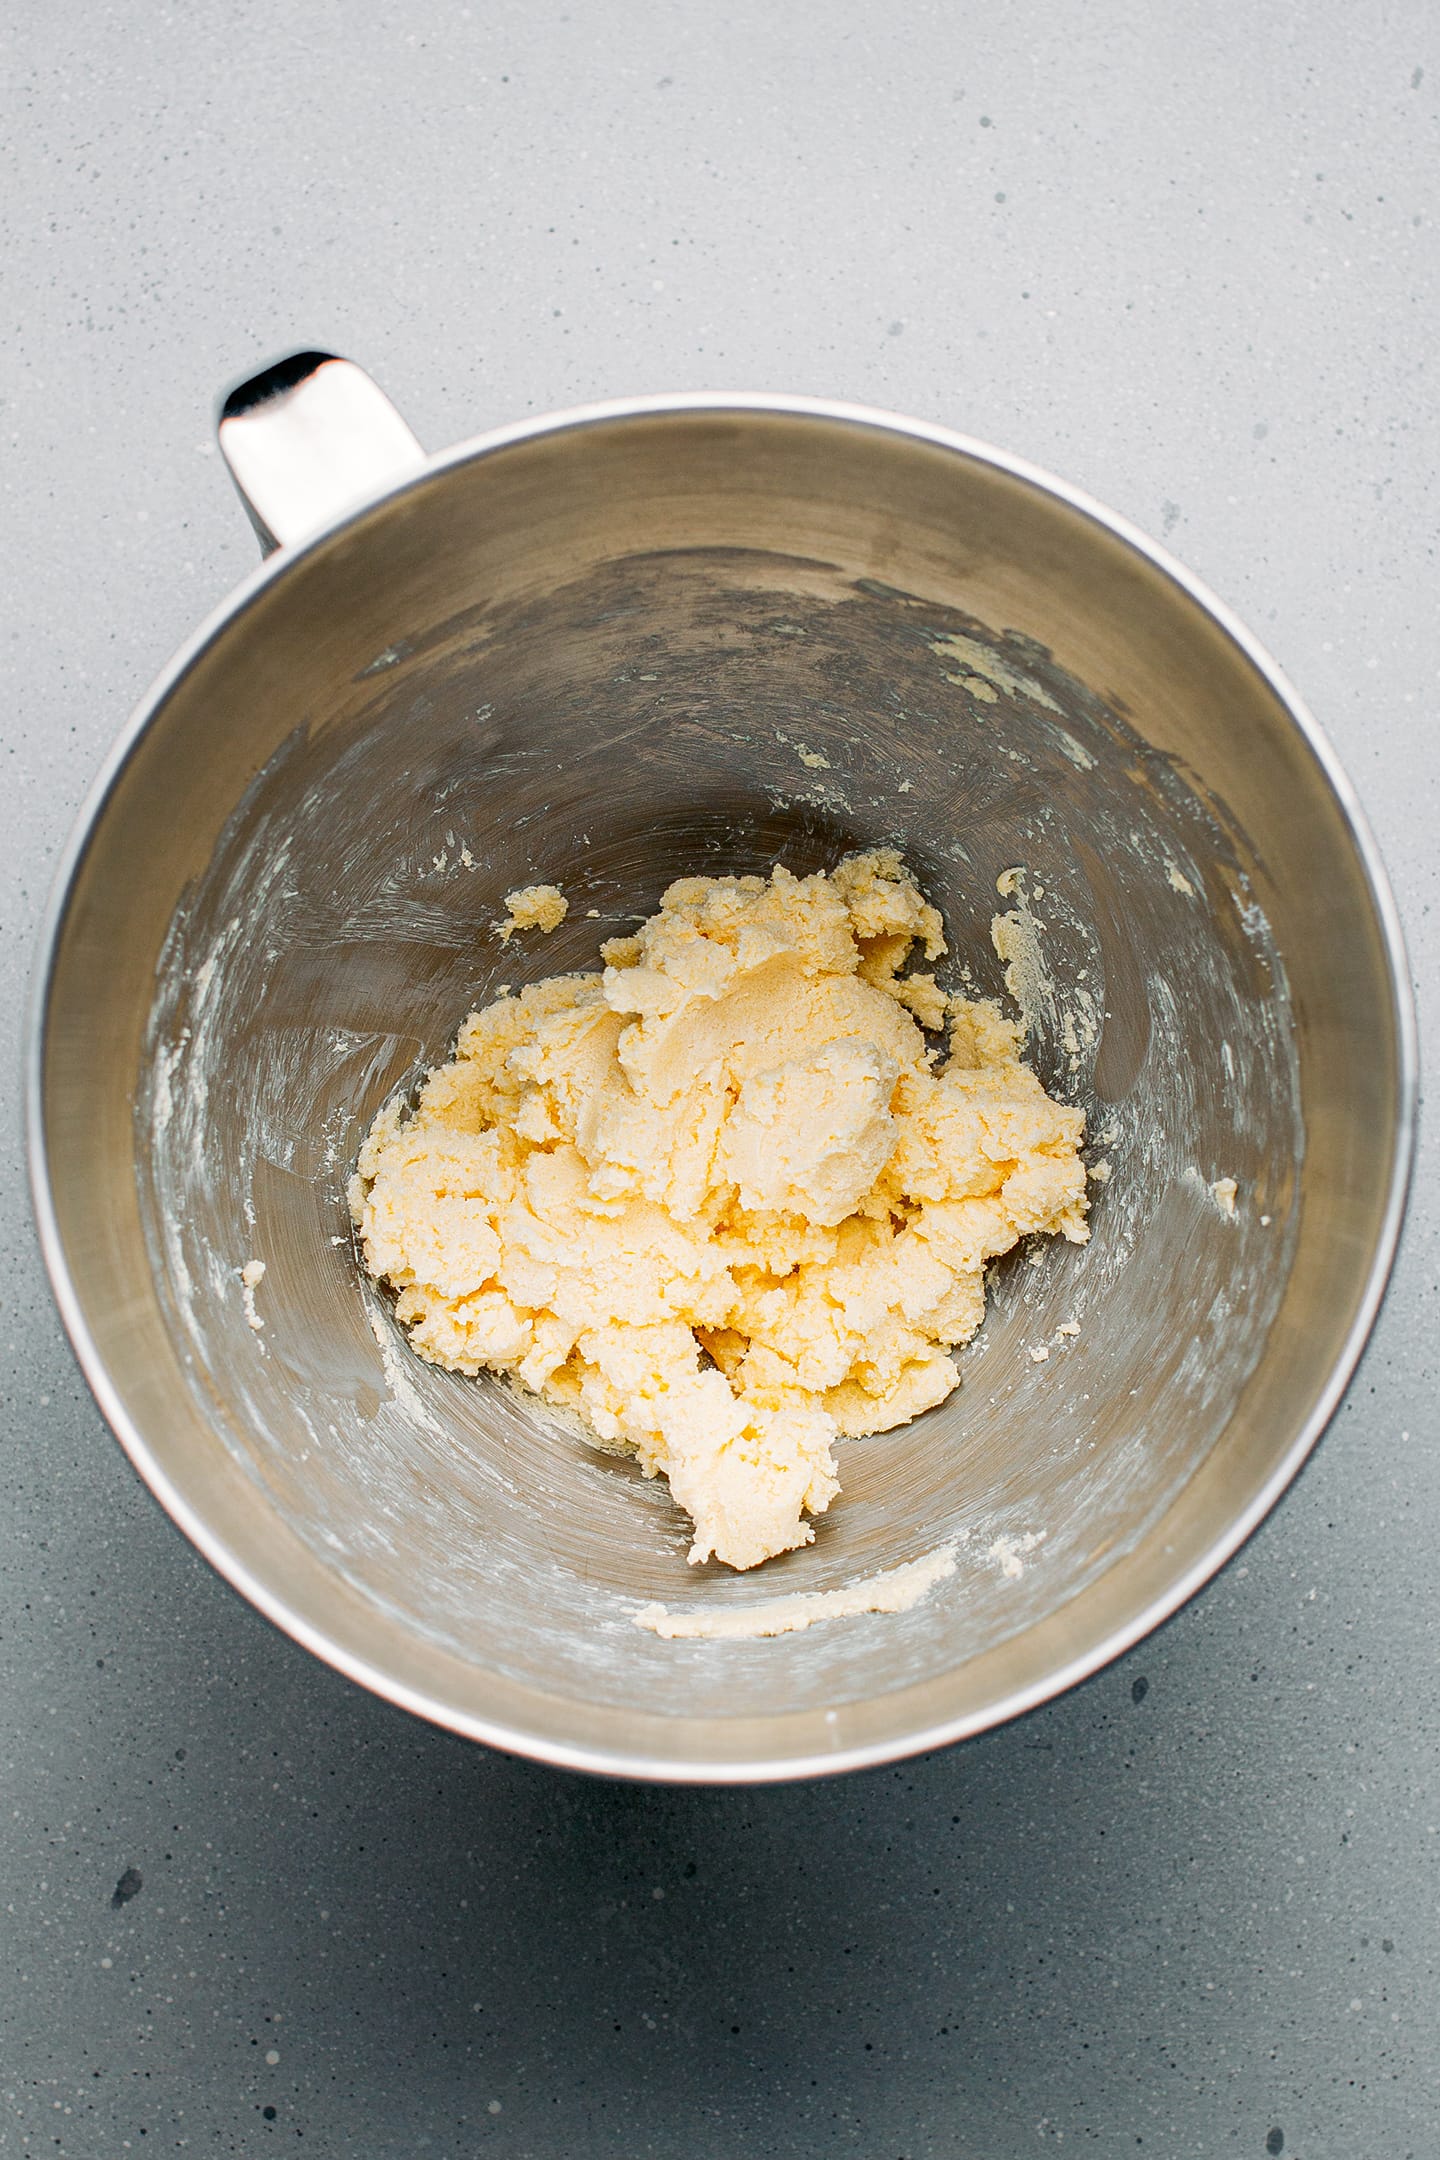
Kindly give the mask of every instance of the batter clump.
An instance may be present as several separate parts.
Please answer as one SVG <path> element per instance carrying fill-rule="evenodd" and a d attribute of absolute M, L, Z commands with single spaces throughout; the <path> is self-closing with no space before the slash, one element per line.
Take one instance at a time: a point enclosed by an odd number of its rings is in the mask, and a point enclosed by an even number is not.
<path fill-rule="evenodd" d="M 603 945 L 604 970 L 544 980 L 471 1015 L 450 1061 L 429 1073 L 413 1112 L 397 1101 L 380 1112 L 360 1153 L 350 1199 L 370 1271 L 397 1289 L 397 1315 L 419 1355 L 460 1372 L 501 1371 L 582 1419 L 598 1443 L 663 1476 L 695 1525 L 690 1557 L 745 1569 L 813 1538 L 812 1522 L 839 1491 L 834 1441 L 895 1428 L 949 1396 L 960 1378 L 948 1350 L 968 1340 L 983 1319 L 985 1263 L 1035 1232 L 1087 1239 L 1082 1111 L 1053 1102 L 1019 1056 L 1019 1028 L 988 1001 L 947 998 L 928 971 L 901 973 L 918 950 L 931 963 L 946 952 L 941 922 L 894 849 L 849 856 L 827 875 L 680 879 L 637 933 Z M 925 1038 L 946 1030 L 948 1055 Z"/>

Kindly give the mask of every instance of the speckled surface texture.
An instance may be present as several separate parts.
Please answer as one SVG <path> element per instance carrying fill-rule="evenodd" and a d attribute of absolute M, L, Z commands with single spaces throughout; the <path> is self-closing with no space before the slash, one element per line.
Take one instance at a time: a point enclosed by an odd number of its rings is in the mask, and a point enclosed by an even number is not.
<path fill-rule="evenodd" d="M 1426 1146 L 1393 1290 L 1364 1366 L 1319 1453 L 1272 1520 L 1205 1595 L 1121 1665 L 1015 1727 L 929 1760 L 825 1786 L 724 1793 L 598 1785 L 485 1754 L 370 1700 L 277 1635 L 206 1571 L 133 1478 L 72 1367 L 35 1254 L 14 1119 L 4 1137 L 2 1673 L 9 1745 L 1 1792 L 0 2152 L 72 2160 L 153 2154 L 751 2156 L 1006 2160 L 1043 2151 L 1417 2160 L 1440 2149 L 1440 1699 L 1435 1640 L 1437 1180 Z M 10 30 L 0 148 L 4 695 L 3 1018 L 13 1038 L 40 905 L 76 803 L 129 706 L 182 637 L 251 565 L 253 544 L 211 444 L 212 394 L 259 358 L 313 340 L 369 364 L 429 445 L 594 395 L 715 385 L 846 395 L 952 424 L 1048 465 L 1163 537 L 1264 636 L 1326 724 L 1362 793 L 1398 887 L 1428 1030 L 1437 971 L 1435 485 L 1439 55 L 1433 7 L 1057 4 L 743 7 L 213 4 L 156 12 L 62 2 Z"/>

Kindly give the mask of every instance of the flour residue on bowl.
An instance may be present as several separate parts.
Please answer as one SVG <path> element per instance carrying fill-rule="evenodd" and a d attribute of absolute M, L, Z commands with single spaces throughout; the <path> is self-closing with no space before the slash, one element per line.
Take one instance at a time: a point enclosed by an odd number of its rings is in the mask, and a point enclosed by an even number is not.
<path fill-rule="evenodd" d="M 420 1390 L 410 1369 L 412 1356 L 386 1315 L 376 1305 L 370 1305 L 366 1316 L 370 1331 L 380 1351 L 382 1369 L 391 1399 L 405 1418 L 449 1445 L 453 1437 L 434 1415 Z"/>
<path fill-rule="evenodd" d="M 954 660 L 964 672 L 946 674 L 948 679 L 993 703 L 998 691 L 1018 700 L 1025 700 L 1058 715 L 1060 707 L 1039 682 L 1011 667 L 988 645 L 960 633 L 951 633 L 931 639 L 931 648 L 940 658 Z"/>
<path fill-rule="evenodd" d="M 242 1299 L 247 1325 L 257 1334 L 264 1330 L 265 1324 L 257 1309 L 256 1292 L 267 1271 L 265 1262 L 253 1258 L 240 1267 L 239 1277 L 242 1288 Z"/>
<path fill-rule="evenodd" d="M 831 1591 L 800 1593 L 751 1606 L 702 1608 L 673 1612 L 662 1603 L 648 1603 L 633 1615 L 633 1625 L 667 1639 L 744 1640 L 774 1637 L 806 1629 L 819 1622 L 878 1613 L 899 1613 L 913 1609 L 943 1580 L 955 1574 L 957 1542 L 951 1541 L 916 1560 Z"/>
<path fill-rule="evenodd" d="M 996 1538 L 987 1549 L 986 1556 L 997 1564 L 1003 1577 L 1011 1581 L 1019 1580 L 1024 1572 L 1024 1560 L 1045 1541 L 1047 1534 L 1044 1530 L 1021 1533 L 1006 1533 Z"/>
<path fill-rule="evenodd" d="M 1225 1176 L 1209 1179 L 1196 1166 L 1189 1166 L 1184 1173 L 1184 1182 L 1202 1195 L 1215 1210 L 1228 1220 L 1234 1220 L 1239 1187 L 1234 1177 Z"/>
<path fill-rule="evenodd" d="M 997 893 L 1015 903 L 1008 911 L 991 918 L 991 941 L 1003 965 L 1006 988 L 1020 1011 L 1029 1034 L 1043 1030 L 1053 1035 L 1065 1054 L 1070 1080 L 1075 1080 L 1099 1041 L 1101 1016 L 1098 1000 L 1082 982 L 1071 982 L 1062 990 L 1050 968 L 1043 944 L 1044 922 L 1035 912 L 1025 869 L 1018 865 L 1003 871 L 997 881 Z M 1033 898 L 1043 898 L 1043 888 L 1037 888 Z"/>

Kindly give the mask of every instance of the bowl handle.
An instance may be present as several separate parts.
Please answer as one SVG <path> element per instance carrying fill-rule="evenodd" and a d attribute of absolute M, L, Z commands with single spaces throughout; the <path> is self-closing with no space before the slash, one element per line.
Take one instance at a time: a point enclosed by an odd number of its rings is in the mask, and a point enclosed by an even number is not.
<path fill-rule="evenodd" d="M 222 401 L 217 427 L 220 448 L 265 554 L 307 535 L 351 503 L 401 478 L 424 464 L 425 453 L 414 434 L 376 382 L 355 363 L 322 351 L 299 351 L 281 359 L 234 387 Z"/>

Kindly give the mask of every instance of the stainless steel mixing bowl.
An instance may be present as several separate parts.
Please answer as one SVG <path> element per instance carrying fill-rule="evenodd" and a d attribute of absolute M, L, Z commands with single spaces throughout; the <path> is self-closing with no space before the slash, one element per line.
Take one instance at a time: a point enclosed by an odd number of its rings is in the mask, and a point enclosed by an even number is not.
<path fill-rule="evenodd" d="M 31 1074 L 35 1199 L 56 1295 L 90 1385 L 141 1476 L 212 1563 L 278 1625 L 365 1686 L 462 1733 L 562 1765 L 680 1780 L 764 1780 L 870 1764 L 982 1730 L 1087 1675 L 1173 1612 L 1266 1514 L 1334 1409 L 1377 1307 L 1403 1207 L 1416 1079 L 1413 1024 L 1393 901 L 1352 793 L 1318 731 L 1252 638 L 1152 543 L 1070 490 L 969 440 L 867 411 L 806 401 L 688 396 L 589 409 L 496 433 L 429 461 L 367 376 L 310 354 L 259 377 L 227 403 L 221 438 L 265 541 L 284 543 L 171 665 L 132 721 L 87 808 L 60 877 L 39 974 Z M 1047 1085 L 1090 1113 L 1094 1239 L 1002 1261 L 955 1397 L 908 1429 L 842 1446 L 843 1491 L 808 1548 L 749 1578 L 685 1567 L 686 1527 L 665 1493 L 507 1389 L 422 1366 L 356 1261 L 344 1184 L 376 1106 L 445 1053 L 458 1021 L 499 984 L 594 964 L 598 943 L 685 872 L 815 868 L 874 841 L 898 842 L 945 913 L 957 972 L 1003 995 L 990 919 L 1012 912 L 1030 951 L 1030 1051 Z M 755 1643 L 661 1642 L 632 1624 L 637 1602 L 728 1605 L 849 1582 L 957 1538 L 958 1572 L 918 1608 Z M 571 912 L 554 937 L 499 944 L 500 895 L 536 878 L 563 882 Z"/>

